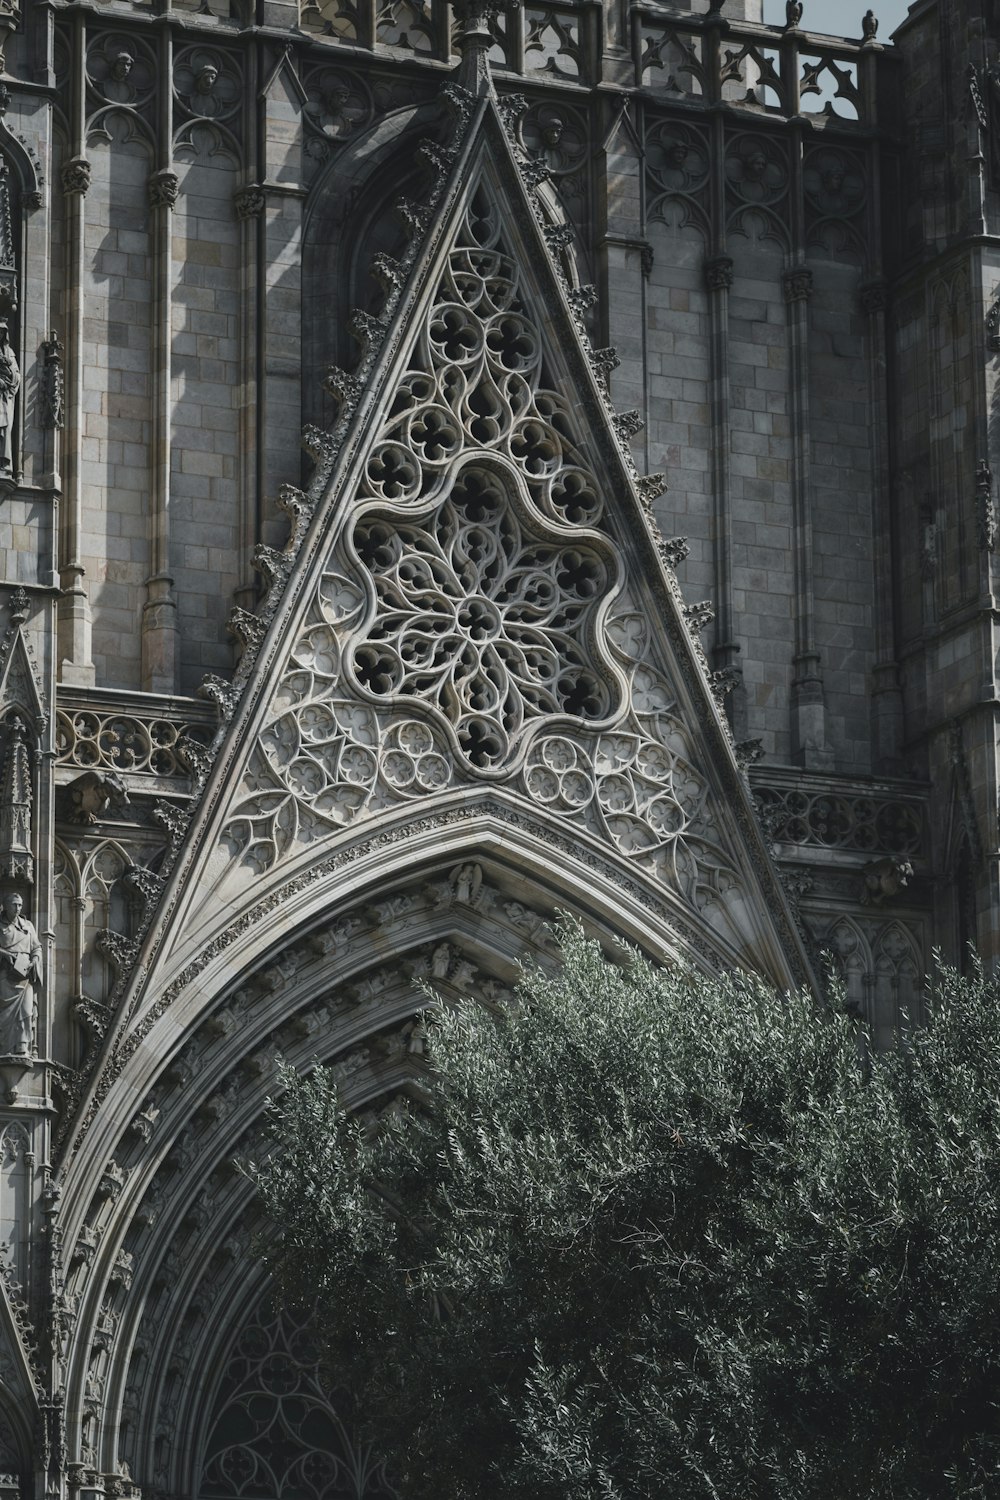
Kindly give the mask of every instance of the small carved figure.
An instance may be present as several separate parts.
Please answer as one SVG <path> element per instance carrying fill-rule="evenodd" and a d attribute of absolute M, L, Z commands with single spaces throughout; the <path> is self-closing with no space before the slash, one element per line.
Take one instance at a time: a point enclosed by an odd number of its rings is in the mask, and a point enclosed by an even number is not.
<path fill-rule="evenodd" d="M 862 20 L 863 37 L 865 41 L 874 41 L 878 30 L 878 21 L 874 14 L 873 10 L 869 8 Z"/>
<path fill-rule="evenodd" d="M 845 173 L 843 166 L 838 163 L 833 163 L 824 169 L 822 173 L 822 181 L 824 186 L 831 195 L 839 195 L 844 185 Z"/>
<path fill-rule="evenodd" d="M 41 946 L 32 923 L 21 915 L 23 903 L 20 893 L 8 888 L 3 894 L 0 904 L 0 1056 L 26 1056 L 30 1053 L 32 1034 L 33 988 L 42 981 L 42 957 Z"/>
<path fill-rule="evenodd" d="M 126 50 L 121 50 L 114 58 L 110 69 L 112 78 L 118 82 L 124 82 L 128 77 L 134 65 L 134 56 Z"/>
<path fill-rule="evenodd" d="M 786 0 L 786 29 L 793 29 L 798 27 L 801 21 L 803 12 L 803 5 L 795 0 Z"/>
<path fill-rule="evenodd" d="M 206 95 L 211 93 L 218 78 L 218 69 L 212 62 L 205 62 L 198 71 L 195 77 L 195 85 L 197 93 Z"/>
<path fill-rule="evenodd" d="M 442 942 L 433 951 L 431 963 L 431 972 L 433 977 L 440 979 L 446 978 L 449 970 L 451 955 L 450 947 L 446 942 Z"/>
<path fill-rule="evenodd" d="M 863 870 L 864 884 L 861 904 L 879 906 L 896 897 L 901 889 L 906 886 L 913 874 L 913 868 L 911 862 L 891 857 L 869 862 Z"/>
<path fill-rule="evenodd" d="M 754 148 L 743 160 L 745 175 L 752 181 L 758 182 L 764 177 L 768 163 L 765 153 L 759 148 Z"/>
<path fill-rule="evenodd" d="M 558 147 L 564 132 L 564 123 L 560 115 L 552 114 L 542 125 L 542 137 L 545 145 L 552 149 Z"/>
<path fill-rule="evenodd" d="M 119 812 L 130 804 L 127 789 L 119 776 L 112 772 L 99 773 L 91 770 L 78 777 L 69 787 L 73 803 L 72 822 L 90 825 L 97 823 L 110 804 Z"/>
<path fill-rule="evenodd" d="M 483 875 L 481 867 L 477 864 L 468 863 L 454 869 L 450 878 L 455 890 L 456 899 L 463 904 L 469 904 L 473 902 L 478 894 L 482 884 Z"/>
<path fill-rule="evenodd" d="M 21 384 L 19 367 L 9 340 L 9 330 L 6 322 L 0 321 L 0 474 L 9 475 L 13 473 L 13 433 L 15 400 Z"/>

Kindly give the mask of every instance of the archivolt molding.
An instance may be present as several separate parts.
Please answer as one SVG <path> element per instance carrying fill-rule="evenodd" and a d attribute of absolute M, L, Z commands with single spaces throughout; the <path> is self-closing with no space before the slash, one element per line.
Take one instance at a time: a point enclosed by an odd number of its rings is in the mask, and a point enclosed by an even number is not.
<path fill-rule="evenodd" d="M 209 1305 L 226 1307 L 227 1276 L 245 1274 L 236 1255 L 230 1273 L 221 1226 L 233 1226 L 251 1206 L 249 1184 L 229 1170 L 233 1156 L 252 1142 L 278 1057 L 302 1070 L 326 1058 L 339 1073 L 349 1107 L 367 1111 L 418 1085 L 424 1036 L 416 1016 L 426 1001 L 417 986 L 426 981 L 445 999 L 474 994 L 487 1006 L 507 1004 L 519 962 L 527 952 L 551 956 L 552 892 L 524 890 L 524 875 L 468 858 L 429 872 L 419 884 L 385 891 L 303 934 L 225 994 L 170 1061 L 163 1058 L 91 1201 L 86 1222 L 66 1242 L 68 1272 L 63 1313 L 68 1389 L 84 1393 L 81 1460 L 111 1472 L 122 1455 L 113 1452 L 119 1407 L 142 1411 L 144 1431 L 170 1430 L 174 1416 L 154 1424 L 150 1415 L 213 1365 L 200 1331 Z M 165 1481 L 133 1465 L 133 1476 L 160 1485 Z M 614 936 L 608 926 L 594 930 L 611 946 Z"/>

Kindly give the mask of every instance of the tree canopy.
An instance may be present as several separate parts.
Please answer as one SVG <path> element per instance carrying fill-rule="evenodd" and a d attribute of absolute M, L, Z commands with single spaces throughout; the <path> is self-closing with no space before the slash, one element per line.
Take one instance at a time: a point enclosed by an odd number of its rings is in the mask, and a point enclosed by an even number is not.
<path fill-rule="evenodd" d="M 391 1117 L 375 1132 L 346 1114 L 328 1071 L 284 1079 L 286 1089 L 269 1107 L 273 1150 L 251 1169 L 275 1228 L 267 1255 L 287 1297 L 313 1302 L 333 1368 L 354 1393 L 405 1500 L 654 1500 L 931 1500 L 1000 1494 L 1000 990 L 994 981 L 941 974 L 929 1003 L 930 1019 L 891 1054 L 872 1056 L 856 1021 L 803 995 L 778 996 L 757 978 L 660 971 L 636 957 L 612 963 L 575 929 L 563 928 L 558 970 L 526 972 L 510 1009 L 428 1007 L 427 1103 Z"/>

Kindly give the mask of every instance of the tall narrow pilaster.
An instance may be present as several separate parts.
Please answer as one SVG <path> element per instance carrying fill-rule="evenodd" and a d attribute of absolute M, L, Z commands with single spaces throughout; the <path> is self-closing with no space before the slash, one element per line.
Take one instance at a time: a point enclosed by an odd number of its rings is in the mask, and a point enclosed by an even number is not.
<path fill-rule="evenodd" d="M 83 428 L 83 357 L 85 294 L 85 198 L 91 182 L 91 165 L 83 154 L 85 140 L 86 38 L 84 17 L 76 14 L 70 114 L 72 128 L 71 155 L 62 168 L 62 188 L 67 198 L 66 371 L 64 494 L 59 571 L 62 592 L 59 615 L 60 680 L 77 685 L 93 685 L 95 678 L 92 650 L 91 612 L 81 553 L 84 502 L 81 461 Z"/>
<path fill-rule="evenodd" d="M 711 479 L 713 503 L 713 553 L 715 584 L 714 598 L 716 635 L 713 650 L 713 667 L 731 674 L 736 683 L 727 698 L 727 707 L 735 737 L 739 740 L 747 738 L 747 706 L 740 662 L 740 646 L 736 639 L 733 587 L 733 559 L 730 413 L 729 294 L 732 286 L 734 266 L 732 257 L 718 254 L 705 262 L 705 280 L 708 293 L 710 345 Z"/>
<path fill-rule="evenodd" d="M 801 265 L 784 272 L 783 286 L 788 315 L 792 449 L 793 536 L 795 587 L 795 644 L 791 696 L 791 750 L 794 763 L 813 769 L 832 769 L 832 755 L 827 745 L 824 702 L 819 651 L 816 640 L 813 546 L 813 530 L 809 489 L 810 458 L 808 344 L 808 302 L 812 288 L 812 272 Z"/>
<path fill-rule="evenodd" d="M 149 180 L 150 228 L 153 264 L 152 365 L 152 460 L 150 522 L 150 566 L 141 626 L 141 669 L 143 690 L 172 693 L 176 687 L 177 615 L 170 556 L 170 511 L 171 455 L 170 451 L 172 306 L 171 229 L 172 212 L 178 196 L 179 181 L 170 164 L 172 135 L 171 36 L 165 29 L 161 38 L 159 93 L 159 136 L 165 161 Z"/>
<path fill-rule="evenodd" d="M 262 136 L 265 126 L 264 115 L 256 109 L 259 85 L 259 53 L 256 48 L 248 55 L 248 97 L 245 136 L 247 143 L 247 184 L 235 194 L 234 207 L 240 226 L 240 338 L 239 355 L 241 388 L 239 450 L 240 529 L 239 534 L 239 584 L 235 593 L 235 605 L 252 610 L 256 595 L 256 582 L 252 560 L 254 548 L 261 539 L 262 528 L 260 475 L 266 470 L 266 432 L 261 410 L 263 352 L 259 344 L 265 314 L 263 262 L 265 242 L 265 195 L 259 184 L 261 164 L 267 154 Z"/>
<path fill-rule="evenodd" d="M 869 371 L 869 425 L 871 436 L 873 515 L 875 657 L 871 691 L 873 740 L 872 749 L 872 769 L 881 773 L 898 773 L 902 768 L 903 710 L 896 641 L 894 562 L 890 470 L 888 444 L 888 416 L 886 311 L 887 299 L 885 283 L 879 278 L 861 288 L 861 304 L 868 317 Z"/>

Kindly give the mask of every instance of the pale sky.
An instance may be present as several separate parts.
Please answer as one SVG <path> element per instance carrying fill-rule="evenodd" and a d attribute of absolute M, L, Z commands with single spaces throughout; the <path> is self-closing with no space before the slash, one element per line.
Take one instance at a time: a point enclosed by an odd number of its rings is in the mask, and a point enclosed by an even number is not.
<path fill-rule="evenodd" d="M 861 17 L 869 8 L 873 9 L 879 22 L 878 40 L 887 42 L 891 33 L 904 18 L 909 7 L 910 0 L 845 0 L 802 0 L 804 8 L 802 27 L 814 31 L 861 39 Z M 764 0 L 764 20 L 770 24 L 783 24 L 785 19 L 785 0 Z"/>

